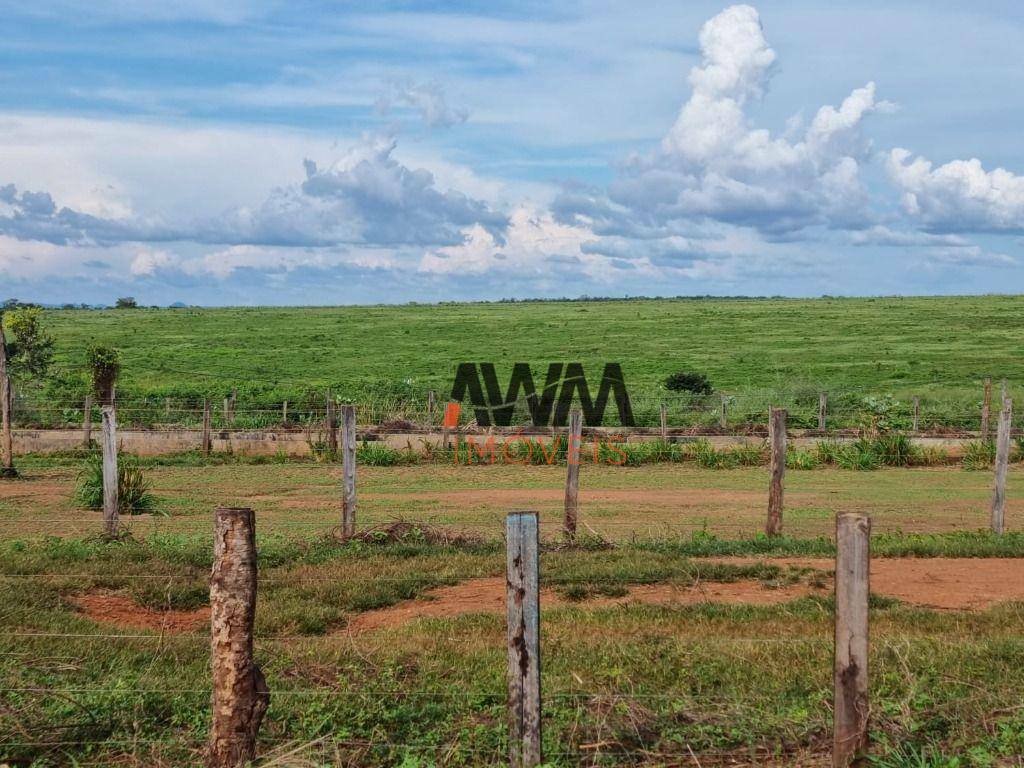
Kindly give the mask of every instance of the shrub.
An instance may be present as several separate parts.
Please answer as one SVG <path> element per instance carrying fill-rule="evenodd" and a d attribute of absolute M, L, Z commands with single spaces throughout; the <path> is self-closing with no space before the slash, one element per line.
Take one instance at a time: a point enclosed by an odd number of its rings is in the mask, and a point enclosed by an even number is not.
<path fill-rule="evenodd" d="M 829 464 L 833 465 L 838 464 L 839 456 L 842 450 L 842 446 L 834 440 L 817 441 L 814 449 L 817 459 L 820 464 Z"/>
<path fill-rule="evenodd" d="M 881 464 L 889 466 L 909 466 L 920 463 L 921 449 L 902 433 L 881 434 L 873 443 L 872 449 L 878 457 Z"/>
<path fill-rule="evenodd" d="M 695 372 L 677 372 L 669 376 L 665 381 L 665 387 L 671 391 L 684 391 L 699 395 L 709 395 L 713 392 L 713 388 L 707 377 L 703 374 Z"/>
<path fill-rule="evenodd" d="M 415 456 L 411 451 L 405 452 L 392 448 L 382 443 L 364 441 L 357 446 L 356 451 L 357 463 L 369 466 L 394 466 L 402 464 L 411 463 L 411 460 L 415 460 Z"/>
<path fill-rule="evenodd" d="M 129 455 L 119 456 L 118 467 L 118 510 L 120 514 L 137 514 L 155 511 L 156 499 L 150 492 L 151 486 L 145 478 L 137 458 Z M 80 475 L 74 499 L 76 504 L 88 509 L 98 510 L 103 508 L 103 472 L 102 457 L 98 454 L 93 454 L 88 459 Z"/>
<path fill-rule="evenodd" d="M 87 350 L 87 365 L 92 375 L 93 390 L 100 403 L 107 404 L 113 402 L 113 389 L 120 370 L 120 357 L 118 351 L 112 348 L 93 345 Z"/>
<path fill-rule="evenodd" d="M 836 459 L 838 466 L 844 469 L 864 471 L 878 469 L 881 464 L 880 458 L 875 451 L 873 442 L 862 438 L 849 445 L 841 447 Z"/>
<path fill-rule="evenodd" d="M 996 449 L 994 441 L 990 440 L 979 440 L 977 441 L 971 441 L 964 444 L 963 468 L 969 470 L 977 470 L 990 468 L 994 465 Z"/>
<path fill-rule="evenodd" d="M 816 454 L 810 451 L 799 449 L 789 449 L 786 455 L 786 468 L 805 470 L 815 469 L 821 465 Z"/>

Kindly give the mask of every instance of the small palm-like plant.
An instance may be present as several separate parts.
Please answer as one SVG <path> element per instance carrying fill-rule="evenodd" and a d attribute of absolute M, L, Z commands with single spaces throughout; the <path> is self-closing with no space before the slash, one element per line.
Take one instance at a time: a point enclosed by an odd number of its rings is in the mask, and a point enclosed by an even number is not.
<path fill-rule="evenodd" d="M 129 456 L 122 456 L 118 463 L 118 498 L 119 514 L 139 514 L 155 511 L 156 499 L 150 492 L 151 488 L 136 458 Z M 76 504 L 88 509 L 98 510 L 103 508 L 103 469 L 101 455 L 95 454 L 90 456 L 79 477 L 79 482 L 74 496 Z"/>

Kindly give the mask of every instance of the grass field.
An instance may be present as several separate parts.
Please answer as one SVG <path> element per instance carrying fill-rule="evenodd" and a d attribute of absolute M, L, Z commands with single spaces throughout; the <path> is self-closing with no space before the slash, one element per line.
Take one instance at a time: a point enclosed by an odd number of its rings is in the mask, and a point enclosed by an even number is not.
<path fill-rule="evenodd" d="M 542 522 L 541 582 L 545 766 L 825 766 L 831 764 L 833 519 L 840 512 L 867 512 L 873 525 L 871 583 L 871 766 L 879 768 L 1021 768 L 1024 754 L 1024 531 L 1024 473 L 1018 444 L 1008 481 L 1007 534 L 987 532 L 993 472 L 921 459 L 920 465 L 853 472 L 842 464 L 787 470 L 783 537 L 763 536 L 768 476 L 764 464 L 712 469 L 695 454 L 660 463 L 581 467 L 581 537 L 571 548 L 559 536 L 566 467 L 537 465 L 456 466 L 443 462 L 371 467 L 367 446 L 360 449 L 358 539 L 339 542 L 341 468 L 335 463 L 224 455 L 155 457 L 142 461 L 157 512 L 124 518 L 128 536 L 112 542 L 98 538 L 102 517 L 73 500 L 84 456 L 18 456 L 19 479 L 0 481 L 0 763 L 15 766 L 175 766 L 200 764 L 210 709 L 208 597 L 214 507 L 244 505 L 256 510 L 260 573 L 255 652 L 273 693 L 259 744 L 260 766 L 401 766 L 405 768 L 503 765 L 507 752 L 503 517 L 513 509 L 538 509 Z M 303 309 L 47 312 L 62 367 L 73 370 L 92 341 L 116 345 L 125 356 L 121 398 L 218 396 L 238 388 L 240 409 L 329 388 L 348 399 L 420 397 L 428 387 L 445 394 L 457 361 L 527 361 L 622 362 L 633 396 L 658 405 L 660 380 L 675 369 L 701 370 L 759 420 L 769 401 L 814 411 L 819 389 L 850 394 L 849 406 L 872 394 L 925 397 L 933 414 L 976 422 L 982 376 L 1024 380 L 1017 355 L 1024 298 L 592 302 Z M 66 379 L 48 394 L 76 398 L 84 392 Z"/>
<path fill-rule="evenodd" d="M 222 397 L 235 387 L 243 404 L 301 400 L 309 391 L 329 389 L 356 402 L 379 392 L 422 396 L 430 388 L 443 396 L 450 390 L 455 366 L 462 361 L 494 361 L 503 382 L 515 360 L 530 362 L 539 374 L 550 361 L 581 361 L 596 379 L 604 362 L 621 361 L 633 399 L 662 398 L 661 382 L 673 371 L 693 370 L 705 373 L 717 390 L 748 399 L 740 407 L 755 411 L 768 401 L 800 400 L 812 411 L 820 388 L 838 395 L 892 394 L 905 400 L 915 393 L 953 413 L 976 412 L 981 379 L 986 376 L 1024 382 L 1024 361 L 1018 351 L 1024 325 L 1024 297 L 825 299 L 811 300 L 660 300 L 298 308 L 48 311 L 45 320 L 57 338 L 58 362 L 69 369 L 82 368 L 84 349 L 92 342 L 121 348 L 124 359 L 123 390 L 127 394 Z"/>
<path fill-rule="evenodd" d="M 0 757 L 17 765 L 181 765 L 199 762 L 208 722 L 209 654 L 205 612 L 213 506 L 238 503 L 256 509 L 261 571 L 256 651 L 273 695 L 260 737 L 261 766 L 479 766 L 501 764 L 506 753 L 502 518 L 512 508 L 540 509 L 547 548 L 542 556 L 545 743 L 548 766 L 829 765 L 832 637 L 829 536 L 836 511 L 870 512 L 874 528 L 871 673 L 873 764 L 885 768 L 1017 766 L 1024 751 L 1024 716 L 1018 702 L 1024 679 L 1024 537 L 1018 531 L 1022 470 L 1011 468 L 1007 516 L 1012 532 L 998 538 L 984 532 L 992 474 L 953 468 L 791 471 L 787 478 L 786 536 L 774 542 L 761 537 L 767 476 L 763 466 L 714 471 L 684 464 L 582 468 L 583 548 L 555 547 L 565 467 L 449 466 L 364 467 L 359 471 L 360 528 L 404 518 L 421 522 L 397 540 L 384 534 L 344 545 L 330 535 L 338 520 L 339 468 L 310 462 L 147 467 L 161 515 L 130 519 L 131 538 L 116 544 L 98 540 L 99 514 L 79 511 L 71 500 L 80 461 L 35 457 L 21 462 L 23 479 L 0 484 Z M 432 542 L 431 531 L 440 527 L 469 537 L 446 545 Z M 955 601 L 987 595 L 987 602 L 969 609 Z"/>

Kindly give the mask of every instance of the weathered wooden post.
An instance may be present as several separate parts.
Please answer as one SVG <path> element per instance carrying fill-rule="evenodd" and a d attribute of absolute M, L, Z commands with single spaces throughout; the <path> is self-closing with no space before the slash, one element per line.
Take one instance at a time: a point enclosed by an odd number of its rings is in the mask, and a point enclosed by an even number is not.
<path fill-rule="evenodd" d="M 214 560 L 210 582 L 210 619 L 212 676 L 213 682 L 211 727 L 206 765 L 210 768 L 240 768 L 251 763 L 256 758 L 256 741 L 259 729 L 269 703 L 269 692 L 263 675 L 253 659 L 253 635 L 257 589 L 257 571 L 254 512 L 247 508 L 217 508 L 215 515 Z"/>
<path fill-rule="evenodd" d="M 722 430 L 726 430 L 728 425 L 727 410 L 727 396 L 722 393 L 720 403 L 720 414 L 719 425 Z"/>
<path fill-rule="evenodd" d="M 990 427 L 989 429 L 992 390 L 992 383 L 991 378 L 985 378 L 983 382 L 983 399 L 981 411 L 980 440 L 986 441 L 989 439 Z"/>
<path fill-rule="evenodd" d="M 844 768 L 854 763 L 867 749 L 869 709 L 868 678 L 869 633 L 868 620 L 870 545 L 870 521 L 867 515 L 855 513 L 837 515 L 836 530 L 834 691 L 834 734 L 833 767 Z"/>
<path fill-rule="evenodd" d="M 662 401 L 660 408 L 660 420 L 661 438 L 663 442 L 667 442 L 668 437 L 667 420 L 667 405 Z"/>
<path fill-rule="evenodd" d="M 428 390 L 427 395 L 427 421 L 428 425 L 432 425 L 434 421 L 434 417 L 436 406 L 436 394 L 434 390 Z"/>
<path fill-rule="evenodd" d="M 334 398 L 329 392 L 326 398 L 326 408 L 325 427 L 327 432 L 328 442 L 328 450 L 329 454 L 333 460 L 338 454 L 338 426 L 334 411 Z"/>
<path fill-rule="evenodd" d="M 912 431 L 915 433 L 919 432 L 920 397 L 914 395 L 913 400 L 913 414 Z"/>
<path fill-rule="evenodd" d="M 567 470 L 564 505 L 564 520 L 563 527 L 566 537 L 571 540 L 575 538 L 577 529 L 580 459 L 582 436 L 582 413 L 578 408 L 570 411 L 567 450 Z"/>
<path fill-rule="evenodd" d="M 212 410 L 209 398 L 204 398 L 201 446 L 203 455 L 209 457 L 212 447 L 211 430 Z"/>
<path fill-rule="evenodd" d="M 342 530 L 344 538 L 349 538 L 355 535 L 356 499 L 356 412 L 355 405 L 342 405 L 342 436 L 343 482 Z"/>
<path fill-rule="evenodd" d="M 542 763 L 541 734 L 541 676 L 539 630 L 540 621 L 539 598 L 539 524 L 537 512 L 515 512 L 508 514 L 506 522 L 507 557 L 507 630 L 509 729 L 510 765 L 514 768 L 534 768 Z"/>
<path fill-rule="evenodd" d="M 2 314 L 0 312 L 0 440 L 3 457 L 0 466 L 0 478 L 13 478 L 18 475 L 14 464 L 13 443 L 13 433 L 11 399 L 11 383 L 7 365 L 7 353 Z"/>
<path fill-rule="evenodd" d="M 90 448 L 92 441 L 92 395 L 86 395 L 83 407 L 83 439 L 82 446 L 87 449 Z"/>
<path fill-rule="evenodd" d="M 230 426 L 231 420 L 231 402 L 230 397 L 225 397 L 223 403 L 223 420 L 225 428 Z"/>
<path fill-rule="evenodd" d="M 116 429 L 116 410 L 114 405 L 105 405 L 101 407 L 102 423 L 102 461 L 104 533 L 109 538 L 114 538 L 118 535 L 119 519 L 119 502 L 118 465 Z"/>
<path fill-rule="evenodd" d="M 282 425 L 286 425 L 288 421 L 288 400 L 284 400 L 282 406 Z"/>
<path fill-rule="evenodd" d="M 828 398 L 826 392 L 822 392 L 819 394 L 818 417 L 818 431 L 824 433 L 826 430 L 827 404 Z"/>
<path fill-rule="evenodd" d="M 165 418 L 169 419 L 171 412 L 171 397 L 165 397 Z"/>
<path fill-rule="evenodd" d="M 998 424 L 995 466 L 995 474 L 991 508 L 991 530 L 997 534 L 1002 534 L 1004 530 L 1004 523 L 1006 492 L 1006 484 L 1010 445 L 1012 421 L 1012 399 L 1007 396 L 1004 390 Z"/>
<path fill-rule="evenodd" d="M 784 491 L 784 478 L 786 462 L 786 428 L 787 410 L 779 408 L 771 408 L 770 413 L 769 433 L 770 449 L 770 471 L 771 471 L 766 532 L 768 536 L 780 536 L 782 532 L 783 499 Z"/>

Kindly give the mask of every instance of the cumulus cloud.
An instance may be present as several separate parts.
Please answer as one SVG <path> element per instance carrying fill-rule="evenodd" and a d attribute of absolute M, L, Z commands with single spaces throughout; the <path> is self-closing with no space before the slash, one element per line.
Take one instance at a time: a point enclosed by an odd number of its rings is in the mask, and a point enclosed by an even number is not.
<path fill-rule="evenodd" d="M 142 250 L 132 259 L 129 269 L 131 275 L 139 277 L 151 277 L 162 271 L 177 267 L 180 262 L 180 257 L 174 254 L 158 250 Z"/>
<path fill-rule="evenodd" d="M 902 192 L 902 204 L 907 215 L 922 222 L 929 230 L 939 232 L 971 231 L 976 232 L 1024 232 L 1024 178 L 1000 167 L 986 173 L 979 159 L 955 160 L 934 169 L 931 162 L 920 156 L 911 160 L 911 152 L 902 148 L 894 148 L 889 154 L 887 165 L 890 177 Z"/>
<path fill-rule="evenodd" d="M 823 105 L 804 129 L 793 120 L 785 136 L 751 125 L 746 108 L 765 93 L 777 56 L 765 38 L 758 12 L 752 6 L 738 5 L 726 9 L 705 23 L 700 32 L 701 63 L 690 71 L 691 94 L 656 151 L 631 158 L 606 189 L 567 189 L 554 201 L 553 210 L 561 221 L 592 227 L 600 235 L 646 240 L 679 237 L 693 238 L 710 224 L 751 228 L 769 240 L 790 241 L 812 226 L 828 229 L 863 229 L 874 224 L 870 195 L 861 177 L 862 165 L 870 160 L 870 146 L 859 130 L 868 114 L 892 110 L 893 104 L 878 99 L 873 81 L 853 91 L 837 106 Z"/>
<path fill-rule="evenodd" d="M 11 184 L 0 188 L 0 233 L 22 240 L 37 240 L 59 245 L 182 241 L 206 244 L 305 247 L 326 247 L 342 245 L 417 246 L 455 245 L 463 241 L 463 229 L 477 224 L 500 242 L 508 217 L 485 202 L 454 190 L 440 190 L 431 171 L 407 167 L 393 157 L 397 141 L 392 137 L 370 137 L 363 140 L 332 165 L 323 169 L 307 159 L 303 183 L 276 188 L 259 207 L 237 207 L 214 219 L 168 224 L 138 218 L 116 219 L 97 217 L 57 205 L 47 192 L 19 191 Z M 148 269 L 151 265 L 144 261 L 139 268 Z"/>

